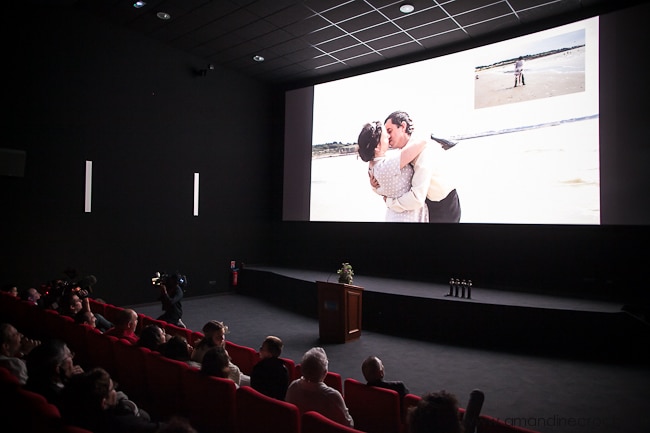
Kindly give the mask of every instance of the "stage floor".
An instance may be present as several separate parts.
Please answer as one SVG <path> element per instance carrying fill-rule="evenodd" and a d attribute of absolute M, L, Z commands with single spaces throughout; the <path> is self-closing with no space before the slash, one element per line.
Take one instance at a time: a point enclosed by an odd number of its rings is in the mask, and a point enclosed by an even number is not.
<path fill-rule="evenodd" d="M 622 311 L 623 303 L 610 302 L 573 297 L 555 296 L 507 290 L 500 290 L 484 288 L 474 285 L 472 289 L 472 299 L 445 296 L 449 291 L 449 286 L 435 283 L 372 277 L 355 274 L 353 284 L 362 287 L 366 291 L 424 298 L 445 300 L 451 302 L 464 302 L 547 309 L 614 313 Z M 253 265 L 247 265 L 245 269 L 268 272 L 296 279 L 307 281 L 325 281 L 336 282 L 338 277 L 335 271 L 330 273 L 300 269 Z"/>

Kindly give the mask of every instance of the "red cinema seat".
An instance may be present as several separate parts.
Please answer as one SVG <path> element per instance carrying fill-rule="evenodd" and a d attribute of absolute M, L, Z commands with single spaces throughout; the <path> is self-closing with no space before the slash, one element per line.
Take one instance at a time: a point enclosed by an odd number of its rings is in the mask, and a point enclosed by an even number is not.
<path fill-rule="evenodd" d="M 119 314 L 123 309 L 124 308 L 120 307 L 110 304 L 104 304 L 104 315 L 103 313 L 104 318 L 108 320 L 109 322 L 114 323 L 116 322 L 116 319 Z"/>
<path fill-rule="evenodd" d="M 317 412 L 309 411 L 302 415 L 301 420 L 301 432 L 304 433 L 365 433 L 360 430 L 355 429 L 338 423 L 324 416 Z"/>
<path fill-rule="evenodd" d="M 344 382 L 344 387 L 345 393 L 344 398 L 345 402 L 354 421 L 355 428 L 370 433 L 399 433 L 402 429 L 401 403 L 399 394 L 393 390 L 370 386 L 351 378 L 347 378 Z"/>
<path fill-rule="evenodd" d="M 137 331 L 138 333 L 145 327 L 149 325 L 155 325 L 159 326 L 164 332 L 167 324 L 167 323 L 163 321 L 152 318 L 152 317 L 141 314 L 139 314 L 138 317 L 139 318 L 138 323 Z"/>
<path fill-rule="evenodd" d="M 237 389 L 236 394 L 236 400 L 237 426 L 240 433 L 300 433 L 300 410 L 293 404 L 270 397 L 263 394 L 248 386 L 244 386 Z"/>
<path fill-rule="evenodd" d="M 88 366 L 89 368 L 98 367 L 104 368 L 111 376 L 116 375 L 114 345 L 119 339 L 116 337 L 105 335 L 94 328 L 87 333 Z"/>
<path fill-rule="evenodd" d="M 10 415 L 20 423 L 21 431 L 44 432 L 60 428 L 63 424 L 63 420 L 57 407 L 47 401 L 45 397 L 40 394 L 23 389 L 19 389 L 15 397 L 14 402 L 16 410 Z"/>
<path fill-rule="evenodd" d="M 192 331 L 189 329 L 180 327 L 169 323 L 163 322 L 164 324 L 163 329 L 166 334 L 173 336 L 179 336 L 184 338 L 187 342 L 191 344 L 192 338 Z"/>
<path fill-rule="evenodd" d="M 183 389 L 188 418 L 192 426 L 202 433 L 207 432 L 236 433 L 236 386 L 233 380 L 203 375 L 198 369 L 189 369 L 184 372 L 183 379 Z M 248 416 L 257 416 L 252 413 Z"/>
<path fill-rule="evenodd" d="M 147 386 L 147 390 L 150 395 L 150 401 L 148 407 L 145 407 L 153 418 L 162 420 L 166 420 L 175 415 L 185 416 L 186 403 L 184 394 L 183 379 L 186 371 L 192 369 L 187 363 L 180 361 L 168 358 L 156 352 L 150 352 L 145 357 L 145 367 Z"/>
<path fill-rule="evenodd" d="M 257 351 L 249 347 L 236 344 L 226 340 L 226 349 L 231 358 L 233 363 L 238 366 L 242 373 L 249 375 L 251 374 L 253 366 L 259 361 L 259 355 Z"/>
<path fill-rule="evenodd" d="M 88 298 L 91 311 L 95 314 L 99 314 L 105 317 L 106 319 L 106 306 L 107 304 L 103 302 L 100 302 L 92 298 Z"/>
<path fill-rule="evenodd" d="M 66 321 L 64 328 L 66 342 L 71 351 L 75 353 L 75 363 L 84 367 L 88 366 L 89 361 L 88 344 L 88 334 L 91 332 L 96 332 L 93 328 L 88 325 L 74 323 L 74 321 L 70 322 Z"/>
<path fill-rule="evenodd" d="M 290 382 L 301 377 L 297 375 L 296 365 L 294 361 L 292 359 L 286 358 L 279 358 L 282 360 L 286 367 L 288 372 L 289 378 L 289 382 Z"/>
<path fill-rule="evenodd" d="M 114 347 L 115 351 L 117 380 L 120 386 L 120 390 L 124 391 L 129 397 L 132 400 L 146 406 L 151 396 L 147 389 L 146 370 L 145 358 L 151 352 L 149 349 L 135 346 L 124 340 L 120 340 L 116 342 Z"/>
<path fill-rule="evenodd" d="M 407 415 L 410 408 L 416 406 L 421 399 L 421 397 L 417 395 L 413 394 L 407 394 L 404 396 L 403 403 L 403 420 L 402 418 L 403 423 L 406 423 L 406 415 Z"/>

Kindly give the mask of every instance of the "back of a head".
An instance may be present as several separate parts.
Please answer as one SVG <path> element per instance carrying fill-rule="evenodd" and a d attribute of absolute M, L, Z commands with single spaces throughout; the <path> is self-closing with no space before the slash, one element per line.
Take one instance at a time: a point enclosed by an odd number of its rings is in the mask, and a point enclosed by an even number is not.
<path fill-rule="evenodd" d="M 115 318 L 114 323 L 115 327 L 121 328 L 123 329 L 128 327 L 128 324 L 133 320 L 133 315 L 136 314 L 134 310 L 130 309 L 121 309 L 117 314 Z"/>
<path fill-rule="evenodd" d="M 61 411 L 65 419 L 72 420 L 80 420 L 84 426 L 89 422 L 95 422 L 101 417 L 99 416 L 103 411 L 103 400 L 108 397 L 111 390 L 111 381 L 110 376 L 103 368 L 95 368 L 83 373 L 72 376 L 63 389 L 62 394 L 62 404 Z"/>
<path fill-rule="evenodd" d="M 409 433 L 463 433 L 463 428 L 458 415 L 458 401 L 454 395 L 443 390 L 441 391 L 424 395 L 417 405 L 409 410 L 407 422 Z"/>
<path fill-rule="evenodd" d="M 382 378 L 382 366 L 381 362 L 379 358 L 375 356 L 369 356 L 363 361 L 362 366 L 362 373 L 364 377 L 367 382 L 374 382 Z"/>
<path fill-rule="evenodd" d="M 90 324 L 92 320 L 93 314 L 91 311 L 82 310 L 74 316 L 75 323 L 80 324 Z"/>
<path fill-rule="evenodd" d="M 229 365 L 229 358 L 228 354 L 224 348 L 220 346 L 215 346 L 206 351 L 201 364 L 201 373 L 206 375 L 225 378 L 228 377 L 227 369 Z"/>
<path fill-rule="evenodd" d="M 62 363 L 66 356 L 66 344 L 62 341 L 57 339 L 43 340 L 43 342 L 30 351 L 26 358 L 28 373 L 28 384 L 48 382 L 57 374 L 57 367 Z"/>
<path fill-rule="evenodd" d="M 273 336 L 269 336 L 264 340 L 263 344 L 272 356 L 277 357 L 281 355 L 283 347 L 283 342 L 279 337 Z"/>
<path fill-rule="evenodd" d="M 319 347 L 315 347 L 308 350 L 303 356 L 301 363 L 301 368 L 302 376 L 307 380 L 311 382 L 321 382 L 327 373 L 328 369 L 328 358 L 323 348 Z"/>
<path fill-rule="evenodd" d="M 151 350 L 158 350 L 159 346 L 164 342 L 162 336 L 164 332 L 158 325 L 154 324 L 150 324 L 145 326 L 140 333 L 138 341 L 136 344 L 137 346 L 144 347 Z"/>
<path fill-rule="evenodd" d="M 182 337 L 178 336 L 173 336 L 165 343 L 160 346 L 160 353 L 164 356 L 168 358 L 173 359 L 180 361 L 188 361 L 190 357 L 187 341 Z"/>
<path fill-rule="evenodd" d="M 378 121 L 372 121 L 374 122 L 367 123 L 363 126 L 357 140 L 359 157 L 365 162 L 368 162 L 373 160 L 375 156 L 375 149 L 380 142 L 382 130 L 382 124 Z"/>
<path fill-rule="evenodd" d="M 224 334 L 226 334 L 229 328 L 222 322 L 215 320 L 211 320 L 205 324 L 202 329 L 202 332 L 207 339 L 211 338 L 214 333 L 223 330 Z"/>

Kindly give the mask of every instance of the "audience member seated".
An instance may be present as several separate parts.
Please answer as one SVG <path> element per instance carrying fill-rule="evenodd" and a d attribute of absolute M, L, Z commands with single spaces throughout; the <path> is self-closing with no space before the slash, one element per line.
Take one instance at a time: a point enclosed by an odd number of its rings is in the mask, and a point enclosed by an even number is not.
<path fill-rule="evenodd" d="M 18 290 L 17 286 L 16 286 L 12 284 L 8 284 L 2 287 L 2 291 L 14 297 L 19 298 Z"/>
<path fill-rule="evenodd" d="M 186 339 L 180 336 L 173 336 L 167 341 L 159 346 L 159 352 L 164 356 L 168 358 L 184 362 L 192 367 L 201 368 L 201 364 L 191 360 L 191 356 L 193 349 Z"/>
<path fill-rule="evenodd" d="M 26 389 L 43 395 L 50 403 L 60 407 L 60 397 L 65 384 L 73 375 L 83 373 L 83 369 L 79 365 L 74 365 L 73 361 L 74 355 L 63 341 L 57 339 L 45 340 L 42 344 L 34 348 L 26 358 L 28 374 L 28 379 L 26 385 Z"/>
<path fill-rule="evenodd" d="M 92 328 L 97 328 L 97 319 L 92 311 L 87 311 L 83 310 L 78 313 L 74 316 L 75 323 L 89 326 Z"/>
<path fill-rule="evenodd" d="M 13 325 L 3 322 L 0 326 L 0 365 L 8 369 L 12 374 L 18 378 L 20 384 L 25 385 L 28 378 L 28 372 L 26 364 L 22 358 L 31 352 L 41 342 L 25 338 Z"/>
<path fill-rule="evenodd" d="M 32 287 L 27 289 L 21 294 L 20 298 L 34 305 L 40 306 L 41 295 L 39 291 L 36 289 Z"/>
<path fill-rule="evenodd" d="M 230 378 L 230 357 L 224 348 L 220 346 L 215 346 L 206 351 L 201 364 L 201 374 L 212 376 L 223 378 Z"/>
<path fill-rule="evenodd" d="M 410 408 L 407 418 L 407 433 L 462 433 L 463 429 L 458 414 L 458 399 L 452 394 L 443 390 L 439 392 L 425 394 L 415 407 Z"/>
<path fill-rule="evenodd" d="M 289 383 L 289 373 L 284 363 L 280 358 L 283 347 L 283 343 L 281 339 L 275 336 L 268 336 L 263 342 L 259 350 L 260 360 L 253 368 L 251 375 L 251 387 L 255 389 L 261 393 L 279 400 L 284 400 Z"/>
<path fill-rule="evenodd" d="M 139 410 L 134 402 L 120 397 L 115 384 L 108 373 L 103 368 L 95 368 L 87 372 L 72 376 L 62 392 L 61 414 L 65 422 L 98 433 L 123 433 L 156 432 L 162 427 L 161 423 L 153 422 L 145 412 Z"/>
<path fill-rule="evenodd" d="M 137 326 L 138 316 L 134 310 L 130 309 L 121 309 L 118 313 L 115 319 L 114 326 L 105 332 L 106 335 L 113 336 L 127 341 L 132 344 L 137 344 L 139 337 L 134 333 Z"/>
<path fill-rule="evenodd" d="M 287 391 L 285 400 L 297 406 L 302 414 L 312 410 L 318 412 L 326 417 L 343 425 L 354 427 L 353 420 L 341 394 L 335 389 L 328 386 L 323 382 L 328 371 L 328 359 L 324 349 L 320 347 L 315 347 L 308 350 L 303 356 L 301 362 L 302 377 L 293 381 Z"/>
<path fill-rule="evenodd" d="M 223 322 L 212 320 L 203 325 L 202 332 L 204 337 L 197 342 L 196 342 L 192 356 L 192 360 L 201 363 L 204 355 L 209 349 L 216 346 L 225 347 L 226 335 L 228 331 L 228 327 Z"/>
<path fill-rule="evenodd" d="M 71 317 L 77 321 L 77 316 L 84 314 L 87 318 L 87 313 L 92 314 L 95 318 L 95 327 L 104 333 L 114 325 L 100 314 L 94 314 L 92 313 L 90 305 L 89 299 L 86 295 L 83 299 L 74 291 L 68 291 L 61 297 L 59 309 L 58 310 L 61 315 L 65 315 Z"/>
<path fill-rule="evenodd" d="M 204 355 L 210 348 L 217 346 L 225 347 L 226 341 L 226 335 L 229 327 L 222 322 L 214 320 L 211 320 L 204 325 L 202 329 L 204 336 L 195 346 L 191 359 L 196 362 L 201 363 Z M 229 378 L 233 380 L 237 385 L 245 386 L 250 384 L 250 377 L 240 372 L 240 368 L 230 361 L 229 365 L 230 371 Z"/>
<path fill-rule="evenodd" d="M 385 370 L 382 362 L 377 356 L 370 356 L 364 360 L 362 364 L 362 373 L 368 385 L 378 387 L 390 389 L 396 391 L 403 400 L 404 396 L 410 392 L 403 382 L 399 381 L 385 381 L 384 378 Z"/>
<path fill-rule="evenodd" d="M 159 351 L 161 345 L 166 342 L 168 336 L 159 325 L 151 324 L 146 326 L 141 330 L 138 341 L 136 345 L 142 347 L 144 347 L 153 351 Z"/>

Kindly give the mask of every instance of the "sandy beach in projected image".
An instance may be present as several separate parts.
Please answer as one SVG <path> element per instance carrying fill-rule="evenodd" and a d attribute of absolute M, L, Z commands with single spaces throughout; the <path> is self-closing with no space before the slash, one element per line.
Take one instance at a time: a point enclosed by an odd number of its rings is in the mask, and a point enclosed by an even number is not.
<path fill-rule="evenodd" d="M 455 179 L 462 209 L 461 223 L 557 224 L 600 224 L 598 132 L 598 118 L 525 131 L 464 140 L 445 153 L 447 167 Z M 385 209 L 383 199 L 372 191 L 368 180 L 367 165 L 354 154 L 312 160 L 311 221 L 350 221 L 385 222 Z"/>
<path fill-rule="evenodd" d="M 523 70 L 526 85 L 514 87 L 514 64 L 482 70 L 476 73 L 475 86 L 475 108 L 483 108 L 510 103 L 519 102 L 585 91 L 585 48 L 581 47 L 560 53 L 526 61 Z"/>

